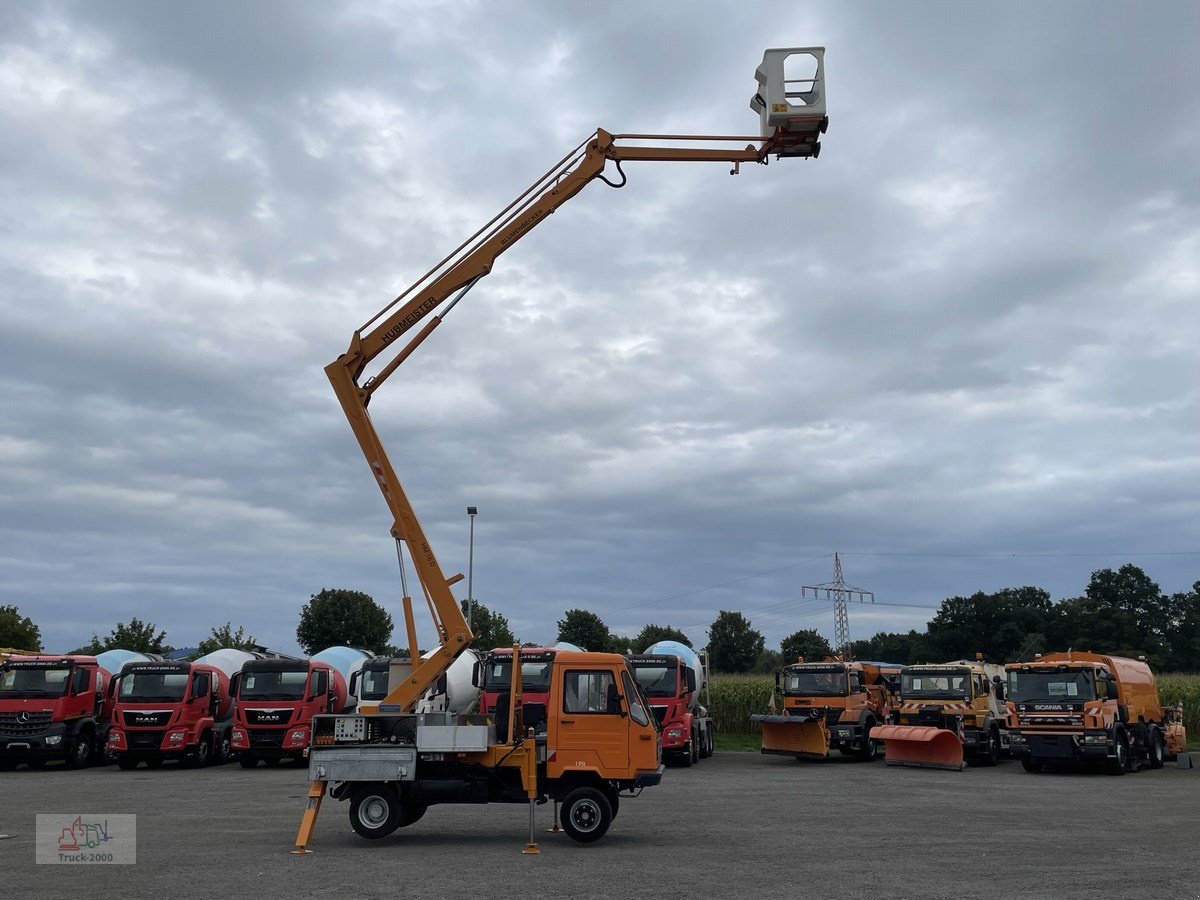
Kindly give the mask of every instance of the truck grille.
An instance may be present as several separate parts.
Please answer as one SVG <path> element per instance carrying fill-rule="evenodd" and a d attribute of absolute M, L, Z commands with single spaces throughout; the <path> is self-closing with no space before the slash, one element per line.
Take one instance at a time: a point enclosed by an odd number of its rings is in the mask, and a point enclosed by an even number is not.
<path fill-rule="evenodd" d="M 245 717 L 248 724 L 253 725 L 266 724 L 283 726 L 289 724 L 293 711 L 289 709 L 256 709 L 250 708 L 244 710 Z"/>
<path fill-rule="evenodd" d="M 124 724 L 129 727 L 165 727 L 169 722 L 173 711 L 157 711 L 149 712 L 125 710 L 124 715 Z"/>
<path fill-rule="evenodd" d="M 126 731 L 126 738 L 127 744 L 130 750 L 158 750 L 161 746 L 166 729 L 158 729 L 145 731 Z"/>
<path fill-rule="evenodd" d="M 248 730 L 251 749 L 277 749 L 282 748 L 286 728 L 257 728 Z"/>
<path fill-rule="evenodd" d="M 50 712 L 13 712 L 8 713 L 0 713 L 0 735 L 7 737 L 20 737 L 36 735 L 45 730 L 51 722 L 52 716 Z M 19 715 L 25 721 L 18 721 Z"/>

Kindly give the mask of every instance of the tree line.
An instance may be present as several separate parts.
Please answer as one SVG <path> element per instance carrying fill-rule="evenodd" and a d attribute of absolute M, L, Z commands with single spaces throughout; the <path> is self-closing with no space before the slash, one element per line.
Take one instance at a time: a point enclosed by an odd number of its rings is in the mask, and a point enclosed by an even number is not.
<path fill-rule="evenodd" d="M 1043 588 L 1028 586 L 944 599 L 924 631 L 882 632 L 851 644 L 854 658 L 906 664 L 974 657 L 977 652 L 993 663 L 1022 660 L 1047 650 L 1084 649 L 1145 658 L 1156 671 L 1200 671 L 1200 580 L 1189 591 L 1167 594 L 1140 568 L 1128 563 L 1120 568 L 1094 571 L 1083 595 L 1054 602 Z M 355 646 L 383 655 L 408 656 L 408 648 L 392 645 L 393 620 L 388 612 L 363 591 L 326 588 L 312 595 L 300 611 L 296 639 L 306 654 L 335 645 Z M 707 631 L 707 650 L 713 671 L 736 673 L 772 672 L 798 658 L 819 659 L 834 653 L 827 640 L 814 629 L 801 629 L 785 637 L 778 649 L 767 649 L 764 636 L 742 612 L 721 610 Z M 557 621 L 557 639 L 594 651 L 637 653 L 664 639 L 694 646 L 682 630 L 665 624 L 648 624 L 632 636 L 615 634 L 595 612 L 573 607 Z M 92 655 L 117 647 L 147 653 L 171 653 L 165 631 L 136 617 L 70 652 Z M 488 649 L 521 643 L 504 615 L 475 600 L 471 614 L 476 648 Z M 0 606 L 0 646 L 42 650 L 40 628 L 14 606 Z M 255 638 L 227 621 L 199 643 L 195 657 L 222 647 L 255 649 Z"/>

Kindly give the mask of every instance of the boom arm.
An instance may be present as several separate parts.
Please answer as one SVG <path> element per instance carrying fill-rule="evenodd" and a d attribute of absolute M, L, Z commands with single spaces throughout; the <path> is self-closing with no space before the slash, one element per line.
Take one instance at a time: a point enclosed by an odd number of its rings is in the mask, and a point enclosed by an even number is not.
<path fill-rule="evenodd" d="M 766 163 L 769 155 L 817 156 L 820 145 L 812 138 L 798 147 L 795 128 L 777 130 L 771 138 L 656 135 L 614 135 L 598 129 L 506 208 L 355 333 L 346 352 L 324 368 L 394 518 L 391 535 L 408 548 L 441 642 L 429 659 L 421 660 L 416 644 L 410 599 L 405 590 L 404 613 L 414 668 L 404 681 L 383 700 L 380 709 L 408 711 L 466 647 L 473 637 L 449 587 L 463 576 L 445 577 L 374 428 L 367 407 L 373 393 L 441 322 L 446 314 L 479 279 L 490 272 L 496 258 L 597 177 L 614 188 L 625 184 L 622 161 L 713 161 L 731 163 L 735 175 L 742 163 Z M 367 366 L 428 317 L 428 321 L 378 373 L 359 384 Z M 795 119 L 806 132 L 815 136 L 826 124 L 822 116 Z M 680 146 L 681 142 L 728 144 L 735 141 L 757 141 L 741 148 Z M 602 174 L 611 160 L 622 178 L 617 183 Z M 661 142 L 660 146 L 624 145 L 620 140 Z"/>

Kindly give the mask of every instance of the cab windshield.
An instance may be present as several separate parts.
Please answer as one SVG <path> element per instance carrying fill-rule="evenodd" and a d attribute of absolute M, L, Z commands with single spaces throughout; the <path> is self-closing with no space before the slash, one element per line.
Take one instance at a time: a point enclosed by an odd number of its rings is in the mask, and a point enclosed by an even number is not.
<path fill-rule="evenodd" d="M 1085 669 L 1064 669 L 1059 671 L 1009 671 L 1008 676 L 1008 699 L 1015 703 L 1039 702 L 1056 703 L 1071 703 L 1097 699 L 1093 671 Z"/>
<path fill-rule="evenodd" d="M 821 670 L 789 669 L 784 671 L 782 679 L 782 689 L 785 694 L 801 696 L 846 696 L 848 692 L 848 682 L 844 668 L 830 668 Z"/>
<path fill-rule="evenodd" d="M 64 695 L 70 682 L 71 666 L 44 667 L 38 666 L 5 668 L 0 674 L 0 694 L 9 697 L 59 697 Z"/>
<path fill-rule="evenodd" d="M 159 672 L 147 671 L 136 671 L 122 675 L 118 695 L 119 700 L 130 702 L 169 702 L 182 700 L 187 686 L 188 674 L 182 671 Z"/>
<path fill-rule="evenodd" d="M 374 701 L 386 698 L 388 691 L 389 672 L 385 669 L 375 669 L 371 670 L 363 669 L 360 675 L 360 699 Z"/>
<path fill-rule="evenodd" d="M 970 699 L 971 676 L 968 670 L 931 672 L 901 673 L 901 697 L 906 698 L 949 699 Z"/>
<path fill-rule="evenodd" d="M 307 671 L 253 671 L 244 673 L 239 691 L 239 698 L 253 700 L 287 700 L 302 699 L 308 676 Z"/>
<path fill-rule="evenodd" d="M 647 697 L 675 697 L 678 692 L 678 666 L 665 663 L 636 663 L 631 663 L 637 683 Z"/>
<path fill-rule="evenodd" d="M 498 693 L 511 690 L 512 661 L 510 656 L 506 658 L 493 658 L 483 666 L 484 674 L 482 689 L 490 693 Z M 529 693 L 549 693 L 553 661 L 523 662 L 521 667 L 522 691 Z"/>

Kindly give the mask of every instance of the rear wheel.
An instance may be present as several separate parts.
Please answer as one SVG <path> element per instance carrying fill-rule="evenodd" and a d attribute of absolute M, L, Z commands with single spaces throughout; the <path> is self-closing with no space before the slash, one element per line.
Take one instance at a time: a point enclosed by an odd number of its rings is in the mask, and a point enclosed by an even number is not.
<path fill-rule="evenodd" d="M 1109 774 L 1118 776 L 1123 775 L 1129 770 L 1130 756 L 1128 743 L 1125 733 L 1117 734 L 1114 756 L 1109 758 L 1106 763 L 1106 770 Z"/>
<path fill-rule="evenodd" d="M 1026 757 L 1021 760 L 1022 766 L 1027 773 L 1039 773 L 1043 771 L 1043 764 L 1028 757 Z"/>
<path fill-rule="evenodd" d="M 352 827 L 357 834 L 367 839 L 380 839 L 393 833 L 400 825 L 402 814 L 398 797 L 392 788 L 382 783 L 370 783 L 362 786 L 356 791 L 351 800 L 349 815 Z"/>
<path fill-rule="evenodd" d="M 1159 769 L 1163 768 L 1165 760 L 1165 748 L 1163 734 L 1158 728 L 1151 728 L 1150 733 L 1149 746 L 1148 750 L 1149 754 L 1149 764 L 1151 769 Z"/>
<path fill-rule="evenodd" d="M 611 805 L 602 791 L 593 787 L 580 787 L 571 791 L 564 800 L 561 809 L 561 823 L 569 837 L 580 843 L 589 843 L 599 840 L 607 831 L 611 824 L 613 816 Z"/>
<path fill-rule="evenodd" d="M 91 735 L 87 733 L 80 733 L 75 739 L 68 754 L 66 761 L 68 767 L 74 769 L 86 768 L 91 762 L 93 751 L 93 747 Z"/>

